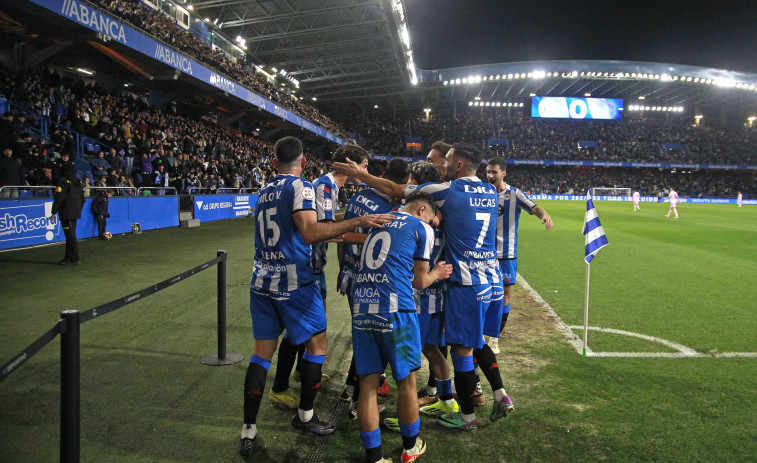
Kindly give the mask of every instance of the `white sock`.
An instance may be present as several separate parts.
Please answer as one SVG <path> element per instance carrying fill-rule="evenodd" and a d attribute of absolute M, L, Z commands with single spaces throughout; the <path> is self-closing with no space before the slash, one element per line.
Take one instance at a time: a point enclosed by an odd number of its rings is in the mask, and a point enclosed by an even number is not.
<path fill-rule="evenodd" d="M 242 429 L 241 438 L 245 438 L 254 439 L 257 434 L 256 424 L 244 424 Z"/>
<path fill-rule="evenodd" d="M 493 392 L 494 396 L 494 400 L 497 402 L 501 401 L 506 395 L 505 388 L 501 388 Z"/>
<path fill-rule="evenodd" d="M 313 409 L 309 410 L 298 409 L 298 415 L 301 422 L 307 422 L 311 420 L 313 416 Z"/>
<path fill-rule="evenodd" d="M 428 384 L 425 388 L 426 393 L 430 396 L 434 396 L 437 395 L 437 389 L 436 387 L 428 386 Z"/>
<path fill-rule="evenodd" d="M 475 413 L 469 414 L 460 413 L 463 420 L 467 423 L 477 420 L 476 419 Z"/>
<path fill-rule="evenodd" d="M 443 404 L 449 406 L 451 406 L 455 401 L 455 399 L 453 397 L 452 399 L 446 400 L 442 400 Z"/>

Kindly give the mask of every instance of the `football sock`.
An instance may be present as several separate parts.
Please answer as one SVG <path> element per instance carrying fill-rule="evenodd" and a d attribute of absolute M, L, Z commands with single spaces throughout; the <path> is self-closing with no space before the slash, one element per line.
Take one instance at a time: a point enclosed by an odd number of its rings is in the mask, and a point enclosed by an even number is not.
<path fill-rule="evenodd" d="M 506 392 L 504 388 L 502 388 L 493 391 L 495 403 L 500 401 L 506 396 Z"/>
<path fill-rule="evenodd" d="M 510 304 L 508 304 L 504 306 L 504 313 L 502 314 L 502 318 L 500 327 L 499 332 L 500 336 L 504 330 L 507 323 L 508 318 L 510 309 Z"/>
<path fill-rule="evenodd" d="M 303 410 L 312 410 L 313 406 L 320 384 L 323 364 L 325 359 L 325 355 L 315 355 L 305 352 L 303 355 L 301 378 L 302 378 L 300 403 L 299 408 Z"/>
<path fill-rule="evenodd" d="M 257 431 L 256 424 L 245 424 L 242 429 L 241 438 L 245 438 L 254 439 L 257 434 Z"/>
<path fill-rule="evenodd" d="M 354 356 L 353 356 L 350 364 L 349 369 L 345 383 L 348 386 L 356 384 L 357 380 L 356 370 Z"/>
<path fill-rule="evenodd" d="M 452 378 L 448 378 L 444 380 L 436 380 L 436 389 L 441 400 L 449 400 L 453 398 Z"/>
<path fill-rule="evenodd" d="M 473 366 L 473 357 L 469 356 L 465 357 L 452 352 L 451 356 L 455 372 L 454 381 L 455 387 L 458 392 L 458 399 L 462 413 L 470 414 L 474 413 L 473 395 L 475 394 L 476 377 Z"/>
<path fill-rule="evenodd" d="M 461 418 L 467 423 L 469 423 L 475 420 L 476 419 L 475 414 L 475 413 L 468 414 L 464 413 L 461 413 Z"/>
<path fill-rule="evenodd" d="M 266 373 L 270 366 L 270 362 L 260 357 L 253 355 L 248 366 L 245 379 L 244 390 L 244 424 L 256 424 L 256 420 L 259 410 L 266 381 Z"/>
<path fill-rule="evenodd" d="M 381 432 L 379 428 L 375 430 L 366 432 L 367 431 L 360 431 L 360 437 L 366 453 L 367 461 L 370 462 L 376 462 L 382 459 L 383 455 L 381 445 Z"/>
<path fill-rule="evenodd" d="M 292 344 L 284 338 L 283 338 L 280 343 L 278 351 L 276 370 L 272 391 L 278 393 L 285 391 L 289 388 L 289 380 L 297 355 L 297 346 Z"/>
<path fill-rule="evenodd" d="M 503 385 L 496 357 L 489 345 L 485 344 L 481 349 L 474 349 L 473 353 L 475 358 L 477 358 L 479 365 L 490 384 L 493 391 L 503 388 Z"/>
<path fill-rule="evenodd" d="M 301 374 L 302 362 L 302 358 L 305 351 L 305 343 L 303 343 L 297 346 L 297 362 L 295 366 L 296 371 L 300 372 Z"/>
<path fill-rule="evenodd" d="M 418 420 L 414 423 L 409 425 L 399 424 L 402 436 L 403 447 L 405 450 L 409 450 L 415 447 L 417 435 L 419 434 L 420 418 Z"/>

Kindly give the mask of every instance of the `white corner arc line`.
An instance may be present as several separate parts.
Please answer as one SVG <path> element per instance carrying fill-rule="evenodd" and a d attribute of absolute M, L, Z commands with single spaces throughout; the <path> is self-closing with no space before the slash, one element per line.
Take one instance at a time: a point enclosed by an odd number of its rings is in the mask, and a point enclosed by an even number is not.
<path fill-rule="evenodd" d="M 595 327 L 589 326 L 589 330 L 622 335 L 640 338 L 648 341 L 660 343 L 688 356 L 692 356 L 697 355 L 697 351 L 677 343 L 660 338 L 627 331 L 608 328 Z M 569 326 L 570 329 L 583 329 L 583 326 Z"/>
<path fill-rule="evenodd" d="M 654 337 L 626 331 L 607 328 L 593 327 L 587 327 L 591 330 L 636 337 L 650 341 L 661 343 L 679 352 L 594 352 L 587 347 L 587 356 L 595 357 L 638 358 L 701 358 L 706 357 L 729 358 L 757 358 L 757 352 L 721 352 L 700 353 L 695 350 L 674 342 Z M 518 272 L 517 277 L 524 290 L 554 319 L 559 331 L 563 334 L 579 355 L 583 355 L 583 341 L 571 330 L 576 329 L 583 329 L 583 326 L 568 326 L 542 297 L 528 283 Z"/>

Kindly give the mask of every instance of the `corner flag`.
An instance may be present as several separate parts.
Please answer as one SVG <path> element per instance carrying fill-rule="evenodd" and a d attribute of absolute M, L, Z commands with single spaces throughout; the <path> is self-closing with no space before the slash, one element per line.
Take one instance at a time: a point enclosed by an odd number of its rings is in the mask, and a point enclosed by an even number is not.
<path fill-rule="evenodd" d="M 588 265 L 600 249 L 608 244 L 603 228 L 601 225 L 592 200 L 592 191 L 590 188 L 587 193 L 587 205 L 584 223 L 583 234 L 586 235 L 585 244 L 585 260 Z"/>

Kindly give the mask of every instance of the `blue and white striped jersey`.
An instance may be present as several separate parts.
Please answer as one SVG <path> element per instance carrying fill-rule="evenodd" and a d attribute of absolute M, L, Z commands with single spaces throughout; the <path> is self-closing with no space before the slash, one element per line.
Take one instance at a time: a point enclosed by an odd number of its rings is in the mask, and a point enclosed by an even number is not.
<path fill-rule="evenodd" d="M 417 312 L 423 314 L 431 314 L 443 311 L 444 305 L 444 294 L 446 291 L 446 281 L 437 281 L 425 289 L 419 290 L 414 289 L 414 297 Z M 443 231 L 442 227 L 437 227 L 433 229 L 435 235 L 434 246 L 431 254 L 431 258 L 429 264 L 429 271 L 439 262 L 443 260 Z"/>
<path fill-rule="evenodd" d="M 315 202 L 318 222 L 327 221 L 335 221 L 335 212 L 338 206 L 338 197 L 339 187 L 334 180 L 333 174 L 329 173 L 316 179 L 312 184 L 315 191 Z M 328 247 L 328 242 L 320 242 L 312 245 L 312 256 L 311 263 L 314 273 L 320 274 L 326 263 Z"/>
<path fill-rule="evenodd" d="M 305 243 L 293 219 L 293 214 L 298 211 L 307 210 L 315 210 L 314 200 L 315 194 L 311 184 L 306 180 L 290 175 L 276 175 L 264 186 L 259 195 L 256 210 L 257 223 L 255 233 L 255 262 L 251 282 L 253 288 L 280 294 L 285 294 L 313 281 L 314 277 L 310 262 L 311 247 Z"/>
<path fill-rule="evenodd" d="M 536 205 L 533 201 L 519 189 L 505 183 L 505 189 L 499 193 L 497 232 L 497 257 L 500 259 L 512 259 L 517 258 L 518 234 L 518 228 L 521 209 L 526 210 L 530 214 Z"/>
<path fill-rule="evenodd" d="M 373 214 L 379 214 L 391 212 L 392 208 L 389 197 L 373 189 L 368 188 L 356 193 L 350 200 L 346 208 L 344 219 L 348 219 Z M 345 246 L 342 259 L 342 267 L 340 271 L 338 279 L 339 289 L 342 293 L 347 293 L 349 282 L 353 274 L 358 270 L 362 245 L 352 244 Z M 356 233 L 368 233 L 370 229 L 358 228 L 353 231 Z"/>
<path fill-rule="evenodd" d="M 413 269 L 415 260 L 430 260 L 434 242 L 434 232 L 428 224 L 417 218 L 403 212 L 396 212 L 394 221 L 381 228 L 374 229 L 369 233 L 361 253 L 359 269 L 353 276 L 354 280 L 352 291 L 352 313 L 371 313 L 416 312 L 412 291 Z"/>
<path fill-rule="evenodd" d="M 498 202 L 496 189 L 490 184 L 482 182 L 478 177 L 465 177 L 440 184 L 432 183 L 417 186 L 420 190 L 431 194 L 443 214 L 444 250 L 447 261 L 454 268 L 449 280 L 465 286 L 496 283 L 500 280 L 497 270 L 496 249 L 496 226 Z M 406 195 L 411 193 L 415 187 L 409 185 Z"/>

